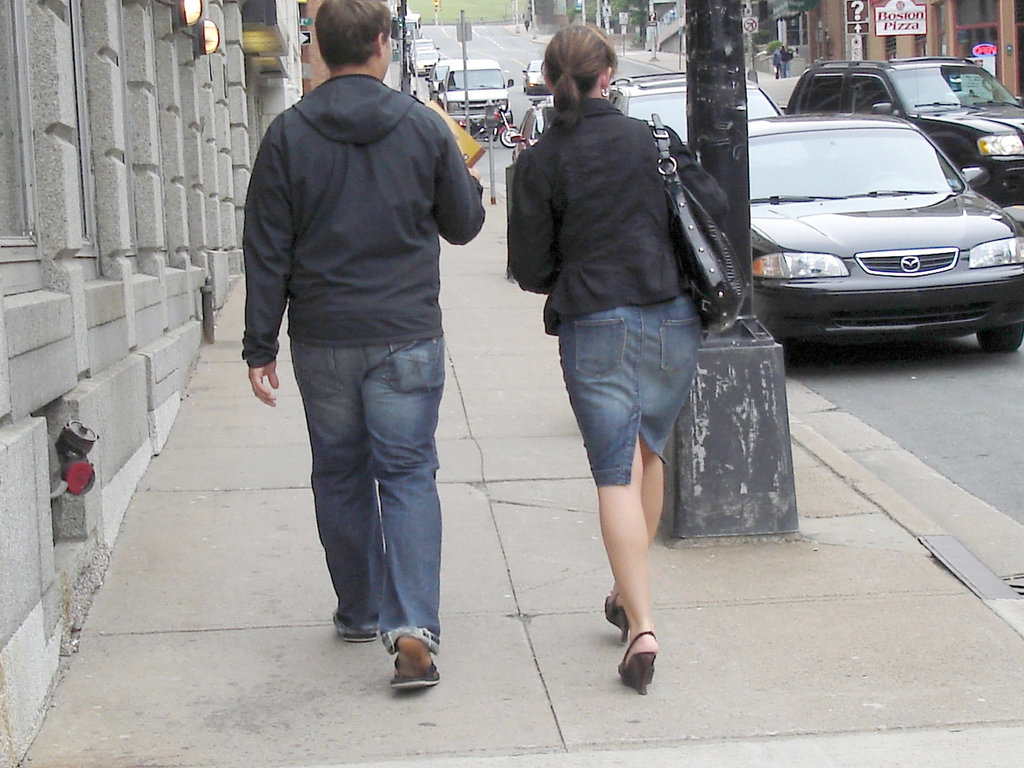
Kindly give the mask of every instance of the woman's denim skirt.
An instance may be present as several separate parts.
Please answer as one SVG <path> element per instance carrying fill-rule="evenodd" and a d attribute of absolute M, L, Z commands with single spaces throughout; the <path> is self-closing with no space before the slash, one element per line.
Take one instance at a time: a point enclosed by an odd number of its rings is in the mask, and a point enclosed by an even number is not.
<path fill-rule="evenodd" d="M 562 370 L 574 414 L 582 434 L 594 480 L 598 486 L 629 485 L 637 436 L 664 460 L 664 449 L 673 425 L 687 399 L 695 372 L 702 332 L 699 316 L 690 296 L 682 296 L 670 301 L 646 306 L 626 306 L 598 312 L 562 318 L 558 333 Z"/>

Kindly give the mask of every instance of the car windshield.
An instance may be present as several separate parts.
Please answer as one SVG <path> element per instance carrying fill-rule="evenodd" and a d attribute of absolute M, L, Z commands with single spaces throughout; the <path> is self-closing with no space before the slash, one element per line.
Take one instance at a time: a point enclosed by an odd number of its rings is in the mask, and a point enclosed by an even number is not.
<path fill-rule="evenodd" d="M 505 88 L 502 72 L 496 69 L 482 70 L 471 70 L 467 71 L 460 69 L 450 71 L 448 89 L 463 90 L 463 75 L 468 74 L 468 86 L 469 90 L 478 89 L 501 89 Z"/>
<path fill-rule="evenodd" d="M 845 128 L 841 130 L 814 130 L 752 137 L 749 144 L 750 199 L 759 202 L 780 202 L 921 194 L 948 193 L 964 189 L 956 173 L 923 136 L 911 130 L 892 128 Z"/>
<path fill-rule="evenodd" d="M 541 60 L 531 60 L 528 65 L 527 71 L 533 73 L 538 73 L 542 71 L 543 61 Z"/>
<path fill-rule="evenodd" d="M 937 109 L 981 106 L 986 105 L 1017 105 L 1016 99 L 995 77 L 982 68 L 953 65 L 945 65 L 923 68 L 896 69 L 890 75 L 902 102 L 915 109 Z"/>
<path fill-rule="evenodd" d="M 687 134 L 686 93 L 683 89 L 669 93 L 651 93 L 633 96 L 629 99 L 627 108 L 629 116 L 649 121 L 652 114 L 658 114 L 664 124 L 672 128 L 685 142 Z M 766 95 L 757 88 L 747 88 L 747 98 L 748 120 L 779 116 L 779 111 Z"/>

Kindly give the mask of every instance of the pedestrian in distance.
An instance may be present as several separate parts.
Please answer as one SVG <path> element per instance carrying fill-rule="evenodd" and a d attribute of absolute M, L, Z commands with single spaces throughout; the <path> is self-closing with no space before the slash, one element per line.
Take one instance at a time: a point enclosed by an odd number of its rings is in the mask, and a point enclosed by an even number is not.
<path fill-rule="evenodd" d="M 779 49 L 780 57 L 780 76 L 787 79 L 790 75 L 790 63 L 794 55 L 791 49 L 790 49 L 785 44 Z"/>
<path fill-rule="evenodd" d="M 782 68 L 781 54 L 782 46 L 778 46 L 774 51 L 772 55 L 772 60 L 775 77 L 775 79 L 779 79 L 781 74 Z"/>
<path fill-rule="evenodd" d="M 287 308 L 292 364 L 305 413 L 312 454 L 311 482 L 319 534 L 337 600 L 332 623 L 343 641 L 364 642 L 380 637 L 389 653 L 396 654 L 393 689 L 432 687 L 440 679 L 433 658 L 440 644 L 439 605 L 441 513 L 435 478 L 438 462 L 434 438 L 444 379 L 445 353 L 439 304 L 439 236 L 454 244 L 465 244 L 478 233 L 485 219 L 479 175 L 467 169 L 453 136 L 441 118 L 412 97 L 390 89 L 382 82 L 390 63 L 390 12 L 381 0 L 324 0 L 315 18 L 316 37 L 331 78 L 277 117 L 266 132 L 255 160 L 247 196 L 243 242 L 246 273 L 244 354 L 253 394 L 266 405 L 276 405 L 278 340 L 283 314 Z"/>
<path fill-rule="evenodd" d="M 523 289 L 548 295 L 543 315 L 547 332 L 558 337 L 563 376 L 597 488 L 601 532 L 614 582 L 604 604 L 605 618 L 620 629 L 620 641 L 629 643 L 617 671 L 623 683 L 644 694 L 652 680 L 658 641 L 654 633 L 648 555 L 659 525 L 663 505 L 664 451 L 673 424 L 686 401 L 695 372 L 702 333 L 700 318 L 677 267 L 655 143 L 648 123 L 624 116 L 605 97 L 616 68 L 616 55 L 606 36 L 590 26 L 561 28 L 546 47 L 543 72 L 554 97 L 555 121 L 534 146 L 521 152 L 510 196 L 508 242 L 510 271 Z M 685 184 L 692 172 L 702 172 L 674 135 L 672 150 Z"/>

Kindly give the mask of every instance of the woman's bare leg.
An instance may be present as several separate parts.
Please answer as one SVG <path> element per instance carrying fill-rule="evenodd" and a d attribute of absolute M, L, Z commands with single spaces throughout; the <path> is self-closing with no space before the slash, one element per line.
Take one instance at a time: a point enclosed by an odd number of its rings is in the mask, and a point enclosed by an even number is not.
<path fill-rule="evenodd" d="M 657 534 L 663 512 L 664 498 L 664 465 L 657 453 L 648 448 L 643 440 L 639 441 L 642 464 L 641 502 L 648 535 L 648 546 L 652 544 Z M 618 594 L 617 584 L 613 584 L 610 594 L 614 596 Z"/>
<path fill-rule="evenodd" d="M 648 557 L 650 535 L 642 497 L 645 465 L 639 440 L 635 452 L 629 485 L 598 487 L 599 511 L 602 535 L 614 579 L 619 602 L 625 609 L 630 624 L 630 642 L 640 633 L 653 630 Z M 657 651 L 657 641 L 648 634 L 638 641 L 632 651 Z"/>
<path fill-rule="evenodd" d="M 664 466 L 660 457 L 641 440 L 639 442 L 643 467 L 643 474 L 641 486 L 641 498 L 648 535 L 648 545 L 652 544 L 658 532 L 664 504 Z"/>

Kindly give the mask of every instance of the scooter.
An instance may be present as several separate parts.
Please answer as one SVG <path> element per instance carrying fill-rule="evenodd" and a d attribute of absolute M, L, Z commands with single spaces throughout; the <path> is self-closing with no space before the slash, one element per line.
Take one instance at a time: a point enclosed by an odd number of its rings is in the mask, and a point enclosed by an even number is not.
<path fill-rule="evenodd" d="M 492 121 L 471 122 L 470 133 L 477 141 L 486 140 L 489 132 L 491 140 L 497 139 L 503 147 L 510 149 L 514 148 L 519 133 L 513 122 L 512 111 L 507 107 L 499 107 L 495 110 Z M 464 125 L 464 120 L 460 119 L 459 123 Z"/>
<path fill-rule="evenodd" d="M 494 117 L 494 126 L 495 135 L 504 148 L 512 149 L 515 145 L 515 138 L 519 133 L 513 122 L 513 118 L 511 110 L 507 106 L 503 108 L 499 107 L 495 112 Z"/>

